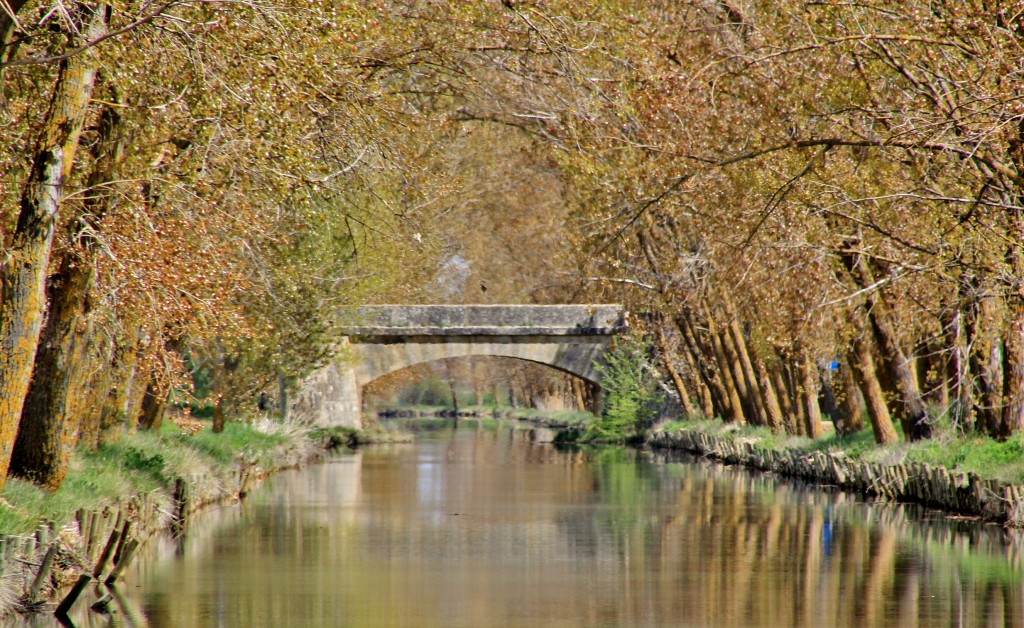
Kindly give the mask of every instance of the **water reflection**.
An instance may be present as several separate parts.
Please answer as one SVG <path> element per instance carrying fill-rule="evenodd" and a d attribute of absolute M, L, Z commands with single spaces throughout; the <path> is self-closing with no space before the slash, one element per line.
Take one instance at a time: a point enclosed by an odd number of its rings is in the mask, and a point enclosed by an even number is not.
<path fill-rule="evenodd" d="M 243 504 L 204 518 L 186 537 L 143 562 L 130 577 L 125 595 L 152 626 L 750 626 L 1023 626 L 1021 539 L 996 527 L 940 517 L 905 505 L 873 505 L 839 492 L 813 490 L 799 483 L 675 456 L 619 449 L 561 451 L 506 423 L 462 420 L 457 430 L 435 425 L 417 444 L 370 448 L 337 457 L 331 463 L 272 478 Z M 82 616 L 79 625 L 137 625 L 122 621 Z"/>

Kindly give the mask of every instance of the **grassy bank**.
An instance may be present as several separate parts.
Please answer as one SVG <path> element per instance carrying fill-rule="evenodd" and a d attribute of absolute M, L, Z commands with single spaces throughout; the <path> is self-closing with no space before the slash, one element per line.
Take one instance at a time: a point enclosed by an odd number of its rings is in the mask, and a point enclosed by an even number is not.
<path fill-rule="evenodd" d="M 76 512 L 83 509 L 93 510 L 116 505 L 138 495 L 153 495 L 160 500 L 169 500 L 176 480 L 183 477 L 194 483 L 193 495 L 204 501 L 238 495 L 239 470 L 246 469 L 258 472 L 298 464 L 314 454 L 314 448 L 303 433 L 271 422 L 249 424 L 229 422 L 222 434 L 213 434 L 207 426 L 194 434 L 185 433 L 174 423 L 168 421 L 156 432 L 141 431 L 102 445 L 94 451 L 78 451 L 74 456 L 67 479 L 59 490 L 51 494 L 28 481 L 12 478 L 7 481 L 0 506 L 0 536 L 14 536 L 32 533 L 42 522 L 60 526 L 72 520 Z"/>
<path fill-rule="evenodd" d="M 221 434 L 213 434 L 208 424 L 189 422 L 183 428 L 168 420 L 158 431 L 141 431 L 104 444 L 93 451 L 80 450 L 74 453 L 67 477 L 59 490 L 51 494 L 31 482 L 10 477 L 0 498 L 0 619 L 12 613 L 42 610 L 86 574 L 112 566 L 99 550 L 115 530 L 132 543 L 144 542 L 149 535 L 182 523 L 185 517 L 207 505 L 241 497 L 254 480 L 276 470 L 298 466 L 321 455 L 330 443 L 313 438 L 307 430 L 264 419 L 249 423 L 229 422 Z"/>
<path fill-rule="evenodd" d="M 774 434 L 767 430 L 729 425 L 716 421 L 691 422 L 679 421 L 664 425 L 646 435 L 645 442 L 651 446 L 689 451 L 736 464 L 772 471 L 895 501 L 913 501 L 951 512 L 976 516 L 1012 527 L 1024 527 L 1024 462 L 1020 458 L 1022 441 L 1019 437 L 1001 442 L 982 437 L 941 432 L 928 441 L 907 442 L 886 446 L 874 445 L 869 432 L 843 437 L 833 434 L 817 440 Z"/>
<path fill-rule="evenodd" d="M 964 473 L 971 473 L 988 480 L 996 480 L 1009 484 L 1024 484 L 1024 435 L 1017 435 L 1005 441 L 997 441 L 986 436 L 958 434 L 950 430 L 938 430 L 931 439 L 884 446 L 877 445 L 869 428 L 848 436 L 841 436 L 831 430 L 825 437 L 814 440 L 807 438 L 774 433 L 768 429 L 728 424 L 718 420 L 710 421 L 679 420 L 663 424 L 659 429 L 669 433 L 682 430 L 708 433 L 724 439 L 750 443 L 756 448 L 775 451 L 794 450 L 806 453 L 819 452 L 840 454 L 849 459 L 883 465 L 908 464 L 926 464 Z"/>
<path fill-rule="evenodd" d="M 178 527 L 192 514 L 210 504 L 242 498 L 255 480 L 277 470 L 292 468 L 316 459 L 333 447 L 412 440 L 408 434 L 371 429 L 362 431 L 341 427 L 310 429 L 259 418 L 248 423 L 228 422 L 223 433 L 213 434 L 209 422 L 188 420 L 177 423 L 166 420 L 158 431 L 140 431 L 103 444 L 93 451 L 81 450 L 74 452 L 68 475 L 59 490 L 51 494 L 29 481 L 10 477 L 0 498 L 0 619 L 13 613 L 41 610 L 67 592 L 70 585 L 87 573 L 109 574 L 114 560 L 105 563 L 103 544 L 119 530 L 124 540 L 143 543 L 151 534 Z M 52 569 L 44 566 L 48 554 L 55 553 Z M 34 592 L 30 586 L 34 579 L 42 584 Z"/>

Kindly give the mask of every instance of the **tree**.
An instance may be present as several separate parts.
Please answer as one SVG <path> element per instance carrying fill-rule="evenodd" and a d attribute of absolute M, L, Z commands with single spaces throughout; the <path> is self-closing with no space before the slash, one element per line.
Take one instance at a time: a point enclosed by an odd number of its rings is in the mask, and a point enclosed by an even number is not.
<path fill-rule="evenodd" d="M 604 356 L 604 364 L 597 365 L 602 375 L 602 387 L 605 391 L 604 406 L 600 418 L 589 427 L 583 439 L 605 441 L 622 441 L 638 435 L 657 418 L 657 411 L 662 399 L 662 394 L 658 385 L 658 378 L 649 359 L 651 349 L 650 342 L 637 335 L 620 337 Z"/>
<path fill-rule="evenodd" d="M 63 60 L 52 99 L 33 153 L 33 163 L 28 178 L 23 187 L 17 226 L 0 274 L 0 400 L 0 474 L 5 478 L 34 363 L 45 306 L 45 278 L 51 251 L 55 226 L 62 201 L 63 183 L 70 174 L 96 76 L 99 55 L 94 49 Z M 68 49 L 73 49 L 106 33 L 110 8 L 104 4 L 78 4 L 71 11 L 66 33 Z M 57 455 L 51 450 L 39 452 L 45 457 Z M 62 431 L 62 437 L 69 437 L 72 426 Z"/>

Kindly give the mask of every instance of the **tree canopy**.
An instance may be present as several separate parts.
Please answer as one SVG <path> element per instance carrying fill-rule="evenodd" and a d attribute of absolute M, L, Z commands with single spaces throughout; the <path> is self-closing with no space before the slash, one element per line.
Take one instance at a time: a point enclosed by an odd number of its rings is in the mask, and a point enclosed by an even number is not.
<path fill-rule="evenodd" d="M 13 0 L 0 10 L 0 239 L 0 468 L 59 487 L 69 448 L 159 422 L 171 391 L 188 385 L 188 367 L 205 369 L 215 402 L 231 407 L 282 378 L 293 381 L 333 356 L 336 309 L 362 302 L 625 302 L 638 313 L 685 411 L 818 436 L 824 411 L 840 430 L 857 430 L 866 415 L 879 442 L 928 437 L 939 422 L 1004 438 L 1024 426 L 1024 149 L 1019 6 L 1011 2 L 945 1 L 890 3 L 623 0 L 587 3 L 558 0 L 509 0 L 467 3 L 442 0 L 77 2 Z"/>

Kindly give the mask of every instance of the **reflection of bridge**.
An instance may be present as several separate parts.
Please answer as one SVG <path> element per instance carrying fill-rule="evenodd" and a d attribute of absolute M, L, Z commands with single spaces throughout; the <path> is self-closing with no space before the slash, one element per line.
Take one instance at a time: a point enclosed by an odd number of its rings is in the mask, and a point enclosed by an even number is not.
<path fill-rule="evenodd" d="M 422 306 L 372 306 L 356 309 L 343 327 L 345 338 L 340 359 L 309 376 L 292 405 L 292 413 L 317 423 L 361 426 L 362 387 L 386 374 L 420 363 L 465 356 L 496 356 L 516 358 L 547 365 L 595 384 L 600 384 L 600 373 L 594 368 L 613 335 L 626 329 L 626 313 L 619 305 L 465 305 L 461 306 L 426 305 Z"/>

